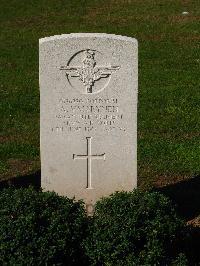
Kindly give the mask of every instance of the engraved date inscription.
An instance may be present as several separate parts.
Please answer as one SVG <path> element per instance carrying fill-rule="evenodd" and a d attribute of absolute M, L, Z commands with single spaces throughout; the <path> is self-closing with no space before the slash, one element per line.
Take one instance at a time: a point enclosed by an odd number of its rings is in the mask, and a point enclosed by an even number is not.
<path fill-rule="evenodd" d="M 52 128 L 52 131 L 59 132 L 67 131 L 68 132 L 77 132 L 81 131 L 90 132 L 94 132 L 99 130 L 104 131 L 126 131 L 123 121 L 125 116 L 119 106 L 118 99 L 116 98 L 98 98 L 94 99 L 74 98 L 59 98 L 57 113 L 55 114 L 56 122 L 56 126 Z"/>

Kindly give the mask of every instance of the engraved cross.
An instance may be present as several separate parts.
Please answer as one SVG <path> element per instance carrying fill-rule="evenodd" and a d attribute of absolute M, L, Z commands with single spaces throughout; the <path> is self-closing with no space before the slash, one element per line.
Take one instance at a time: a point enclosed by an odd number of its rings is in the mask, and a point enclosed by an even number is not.
<path fill-rule="evenodd" d="M 73 154 L 73 158 L 74 160 L 79 159 L 86 159 L 87 161 L 87 184 L 86 188 L 88 189 L 92 189 L 92 160 L 95 159 L 103 159 L 105 162 L 105 153 L 100 155 L 92 155 L 91 147 L 91 143 L 92 137 L 86 137 L 87 141 L 87 154 L 85 155 L 79 155 Z"/>

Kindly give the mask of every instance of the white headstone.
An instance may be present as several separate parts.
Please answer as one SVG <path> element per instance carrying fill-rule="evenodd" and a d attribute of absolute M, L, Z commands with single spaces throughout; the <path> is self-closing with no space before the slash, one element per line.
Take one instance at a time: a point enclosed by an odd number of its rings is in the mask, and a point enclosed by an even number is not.
<path fill-rule="evenodd" d="M 56 191 L 58 194 L 85 200 L 88 212 L 92 211 L 92 207 L 96 200 L 103 196 L 107 196 L 116 191 L 129 191 L 136 187 L 137 183 L 137 110 L 138 76 L 138 49 L 136 40 L 132 38 L 107 34 L 79 33 L 54 36 L 40 39 L 40 89 L 41 115 L 40 119 L 41 137 L 41 162 L 42 186 L 45 190 Z"/>

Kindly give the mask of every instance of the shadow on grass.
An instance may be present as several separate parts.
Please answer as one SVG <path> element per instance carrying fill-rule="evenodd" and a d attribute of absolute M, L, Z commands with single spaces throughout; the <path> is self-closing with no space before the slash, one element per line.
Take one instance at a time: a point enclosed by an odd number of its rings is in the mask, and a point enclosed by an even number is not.
<path fill-rule="evenodd" d="M 188 180 L 180 182 L 176 184 L 169 185 L 164 187 L 158 188 L 153 189 L 153 191 L 157 191 L 163 194 L 171 199 L 175 205 L 178 213 L 184 220 L 188 221 L 193 219 L 200 215 L 200 174 Z M 200 244 L 200 229 L 199 225 L 195 227 L 190 225 L 188 227 L 188 236 L 186 240 L 183 244 L 183 248 L 189 259 L 189 265 L 199 265 L 200 259 L 200 254 L 199 250 Z"/>
<path fill-rule="evenodd" d="M 0 189 L 6 188 L 10 186 L 15 186 L 13 187 L 19 188 L 23 187 L 25 188 L 31 186 L 38 190 L 41 186 L 41 172 L 39 169 L 37 172 L 27 175 L 10 178 L 9 180 L 5 180 L 0 182 Z"/>
<path fill-rule="evenodd" d="M 152 190 L 157 191 L 163 194 L 168 197 L 176 204 L 177 208 L 177 210 L 180 216 L 187 220 L 190 220 L 200 215 L 200 175 L 198 175 L 188 180 L 184 181 L 174 184 L 159 188 L 156 188 Z"/>

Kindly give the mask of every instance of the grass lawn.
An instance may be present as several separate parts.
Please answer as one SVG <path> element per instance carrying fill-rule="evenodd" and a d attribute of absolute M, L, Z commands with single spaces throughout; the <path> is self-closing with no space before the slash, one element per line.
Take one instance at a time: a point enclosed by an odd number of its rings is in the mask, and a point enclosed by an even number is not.
<path fill-rule="evenodd" d="M 174 0 L 75 0 L 29 0 L 1 0 L 1 26 L 0 44 L 1 48 L 0 119 L 0 179 L 5 179 L 16 176 L 29 174 L 40 169 L 39 144 L 39 98 L 38 75 L 38 39 L 47 36 L 75 32 L 104 32 L 135 37 L 139 43 L 139 102 L 138 125 L 138 170 L 139 186 L 144 187 L 148 185 L 161 186 L 189 178 L 200 173 L 200 64 L 200 1 Z M 184 15 L 184 11 L 190 12 Z"/>

